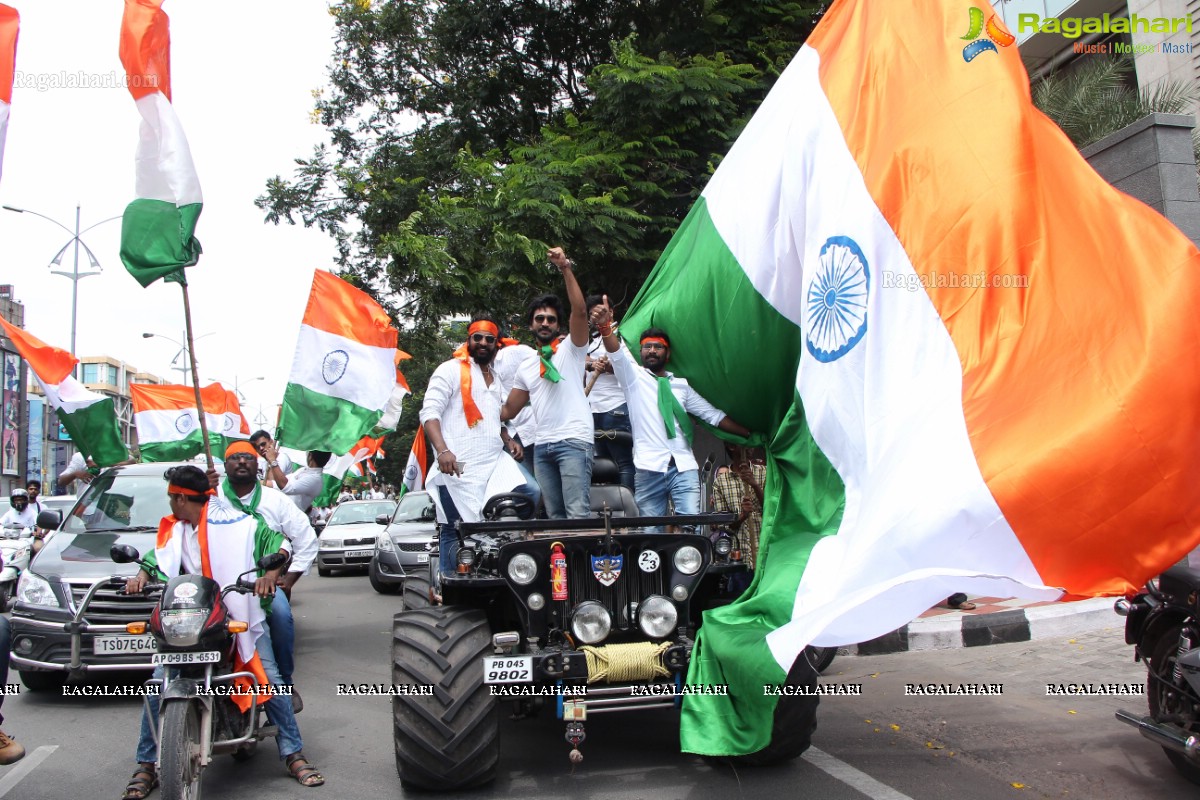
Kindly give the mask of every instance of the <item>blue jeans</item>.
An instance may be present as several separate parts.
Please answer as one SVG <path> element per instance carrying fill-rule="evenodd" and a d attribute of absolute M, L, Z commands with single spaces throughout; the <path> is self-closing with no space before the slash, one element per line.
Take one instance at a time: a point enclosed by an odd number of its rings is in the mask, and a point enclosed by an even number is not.
<path fill-rule="evenodd" d="M 664 516 L 667 512 L 667 500 L 669 496 L 674 508 L 674 514 L 699 514 L 700 489 L 697 468 L 679 472 L 672 460 L 666 472 L 657 472 L 641 469 L 637 469 L 635 499 L 641 516 Z"/>
<path fill-rule="evenodd" d="M 266 702 L 267 719 L 279 729 L 275 739 L 281 758 L 302 751 L 302 740 L 293 710 L 290 696 L 274 695 Z M 159 705 L 159 696 L 147 697 L 147 707 L 142 716 L 140 734 L 135 757 L 138 762 L 157 763 L 157 745 L 154 739 L 154 730 L 158 727 Z M 256 642 L 256 649 L 268 681 L 275 686 L 282 683 L 273 653 L 269 634 L 263 634 Z M 164 667 L 160 665 L 154 669 L 153 677 L 162 679 L 164 675 Z"/>
<path fill-rule="evenodd" d="M 454 575 L 457 562 L 458 541 L 457 524 L 463 519 L 444 484 L 437 484 L 437 490 L 447 522 L 439 524 L 439 572 L 443 575 Z M 528 496 L 537 504 L 539 497 L 537 482 L 518 485 L 512 491 Z"/>
<path fill-rule="evenodd" d="M 621 484 L 634 493 L 636 469 L 633 459 L 632 439 L 628 443 L 615 441 L 602 435 L 601 431 L 613 430 L 631 432 L 631 425 L 628 414 L 627 404 L 623 404 L 610 411 L 592 414 L 597 435 L 595 441 L 596 456 L 610 459 L 617 463 Z"/>
<path fill-rule="evenodd" d="M 293 684 L 294 660 L 294 643 L 295 639 L 294 620 L 289 600 L 283 590 L 277 588 L 267 620 L 275 658 L 282 684 Z"/>
<path fill-rule="evenodd" d="M 590 486 L 594 445 L 590 442 L 582 442 L 575 439 L 539 444 L 536 453 L 536 470 L 540 480 L 547 516 L 552 519 L 583 518 L 591 516 L 590 501 Z"/>
<path fill-rule="evenodd" d="M 11 636 L 9 619 L 0 616 L 0 688 L 7 685 L 11 652 L 10 644 Z M 3 694 L 0 694 L 0 705 L 2 705 L 3 699 Z M 0 724 L 3 724 L 3 715 L 0 713 Z"/>
<path fill-rule="evenodd" d="M 516 436 L 516 440 L 522 445 L 523 451 L 523 459 L 518 463 L 530 477 L 536 477 L 536 467 L 535 460 L 537 443 L 527 445 L 521 441 L 520 436 Z"/>

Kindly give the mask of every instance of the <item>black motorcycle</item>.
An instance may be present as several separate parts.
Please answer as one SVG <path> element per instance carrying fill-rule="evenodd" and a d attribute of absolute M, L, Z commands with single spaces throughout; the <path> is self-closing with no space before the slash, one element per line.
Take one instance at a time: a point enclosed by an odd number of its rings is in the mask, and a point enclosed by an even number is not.
<path fill-rule="evenodd" d="M 230 619 L 223 598 L 230 592 L 253 594 L 255 569 L 240 574 L 236 583 L 222 589 L 213 579 L 197 574 L 178 575 L 163 583 L 148 583 L 143 591 L 161 590 L 162 594 L 147 623 L 129 623 L 130 633 L 144 633 L 146 625 L 158 644 L 152 663 L 165 666 L 164 678 L 147 680 L 147 685 L 159 689 L 158 769 L 164 800 L 197 799 L 200 795 L 202 771 L 217 754 L 230 753 L 236 761 L 252 757 L 259 741 L 277 734 L 276 726 L 261 724 L 266 705 L 259 702 L 259 683 L 252 672 L 234 670 L 235 635 L 247 629 L 247 622 Z M 157 570 L 143 562 L 137 550 L 129 545 L 114 545 L 109 552 L 114 563 L 137 563 L 153 575 Z M 251 682 L 251 707 L 244 713 L 229 695 L 239 677 Z M 257 569 L 267 571 L 281 567 L 287 556 L 274 552 L 258 560 Z"/>
<path fill-rule="evenodd" d="M 1119 599 L 1114 609 L 1126 618 L 1125 642 L 1135 646 L 1135 660 L 1144 660 L 1147 667 L 1146 693 L 1150 712 L 1148 716 L 1140 716 L 1123 710 L 1116 712 L 1117 720 L 1138 728 L 1146 738 L 1162 747 L 1168 758 L 1180 773 L 1194 783 L 1200 784 L 1200 571 L 1177 565 L 1147 583 L 1144 591 L 1131 600 Z"/>

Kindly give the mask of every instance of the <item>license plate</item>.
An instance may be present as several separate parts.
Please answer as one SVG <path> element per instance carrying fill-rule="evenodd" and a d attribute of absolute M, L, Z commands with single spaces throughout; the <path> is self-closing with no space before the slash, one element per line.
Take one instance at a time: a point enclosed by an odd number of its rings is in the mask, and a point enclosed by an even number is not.
<path fill-rule="evenodd" d="M 152 665 L 169 665 L 192 664 L 215 663 L 220 661 L 221 654 L 217 651 L 206 651 L 202 652 L 166 653 L 155 653 L 152 657 Z"/>
<path fill-rule="evenodd" d="M 532 668 L 533 660 L 532 656 L 510 656 L 506 657 L 484 657 L 484 684 L 527 683 L 532 681 Z"/>
<path fill-rule="evenodd" d="M 140 636 L 96 636 L 93 640 L 93 651 L 95 655 L 105 655 L 151 653 L 156 652 L 156 642 L 154 636 L 149 634 Z"/>
<path fill-rule="evenodd" d="M 428 554 L 417 554 L 417 563 L 422 564 L 427 564 L 429 559 Z"/>
<path fill-rule="evenodd" d="M 350 550 L 346 551 L 345 556 L 347 558 L 372 558 L 374 551 L 369 549 L 367 550 Z"/>

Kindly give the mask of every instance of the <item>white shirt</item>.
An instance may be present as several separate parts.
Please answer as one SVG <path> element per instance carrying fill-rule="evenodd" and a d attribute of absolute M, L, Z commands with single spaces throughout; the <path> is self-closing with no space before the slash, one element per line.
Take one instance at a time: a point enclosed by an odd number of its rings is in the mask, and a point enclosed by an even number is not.
<path fill-rule="evenodd" d="M 66 468 L 64 469 L 63 474 L 68 474 L 87 470 L 86 460 L 80 451 L 76 451 L 72 456 Z M 71 484 L 73 493 L 79 496 L 86 490 L 88 484 L 76 478 Z"/>
<path fill-rule="evenodd" d="M 626 348 L 619 348 L 617 352 L 609 354 L 616 375 L 626 395 L 633 434 L 633 453 L 635 468 L 665 473 L 673 457 L 678 471 L 698 469 L 698 465 L 683 431 L 677 428 L 675 438 L 667 438 L 665 423 L 658 405 L 658 378 L 649 370 L 633 363 L 632 356 Z M 687 412 L 715 426 L 726 416 L 691 388 L 686 379 L 667 373 L 673 394 Z"/>
<path fill-rule="evenodd" d="M 315 559 L 318 551 L 317 537 L 306 515 L 280 490 L 263 486 L 261 497 L 257 510 L 265 522 L 272 530 L 281 532 L 290 543 L 293 555 L 288 571 L 306 573 Z M 224 481 L 211 501 L 228 507 L 232 507 L 224 494 Z M 243 503 L 248 504 L 253 495 L 252 491 L 239 498 Z"/>
<path fill-rule="evenodd" d="M 285 476 L 288 476 L 290 482 L 290 476 L 293 469 L 293 461 L 284 451 L 277 451 L 277 461 L 281 470 Z M 257 477 L 260 483 L 267 479 L 267 463 L 266 459 L 260 456 L 257 461 L 258 463 L 258 470 Z"/>
<path fill-rule="evenodd" d="M 318 467 L 306 467 L 287 475 L 288 483 L 281 491 L 302 511 L 306 511 L 311 506 L 313 501 L 321 492 L 323 488 L 323 469 Z"/>
<path fill-rule="evenodd" d="M 587 397 L 593 413 L 604 413 L 609 412 L 626 403 L 626 397 L 614 373 L 605 372 L 596 377 L 590 393 Z M 602 337 L 597 337 L 588 344 L 588 355 L 595 359 L 607 356 Z M 593 373 L 585 373 L 585 384 L 592 381 Z M 619 343 L 621 348 L 627 348 L 623 340 Z"/>
<path fill-rule="evenodd" d="M 493 370 L 504 386 L 510 387 L 514 385 L 518 368 L 525 359 L 531 356 L 536 357 L 536 352 L 526 344 L 504 346 L 498 351 L 493 361 Z M 511 432 L 520 438 L 521 445 L 526 448 L 533 446 L 538 442 L 537 425 L 532 406 L 528 404 L 508 423 Z"/>
<path fill-rule="evenodd" d="M 36 523 L 37 511 L 32 504 L 28 504 L 23 512 L 18 512 L 14 507 L 10 507 L 6 513 L 0 519 L 0 527 L 13 526 L 24 528 L 34 526 Z"/>
<path fill-rule="evenodd" d="M 537 444 L 546 444 L 571 440 L 590 444 L 594 443 L 594 426 L 591 408 L 584 393 L 583 378 L 586 362 L 587 348 L 574 346 L 569 337 L 561 342 L 550 360 L 560 373 L 561 379 L 556 383 L 541 377 L 541 360 L 536 350 L 518 364 L 514 387 L 528 392 L 537 424 Z"/>

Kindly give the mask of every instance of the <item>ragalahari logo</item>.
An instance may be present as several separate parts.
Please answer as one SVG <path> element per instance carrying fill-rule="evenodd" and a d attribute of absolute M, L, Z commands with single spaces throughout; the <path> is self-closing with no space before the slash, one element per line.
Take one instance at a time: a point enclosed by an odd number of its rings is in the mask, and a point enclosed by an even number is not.
<path fill-rule="evenodd" d="M 970 62 L 979 55 L 987 51 L 998 52 L 997 45 L 1001 47 L 1008 47 L 1016 41 L 1015 37 L 1005 29 L 1002 22 L 998 20 L 994 13 L 987 20 L 985 26 L 985 16 L 983 10 L 977 7 L 970 7 L 969 12 L 969 18 L 970 22 L 967 34 L 959 38 L 972 41 L 963 48 L 963 57 L 966 62 Z M 981 37 L 986 31 L 986 39 Z"/>

